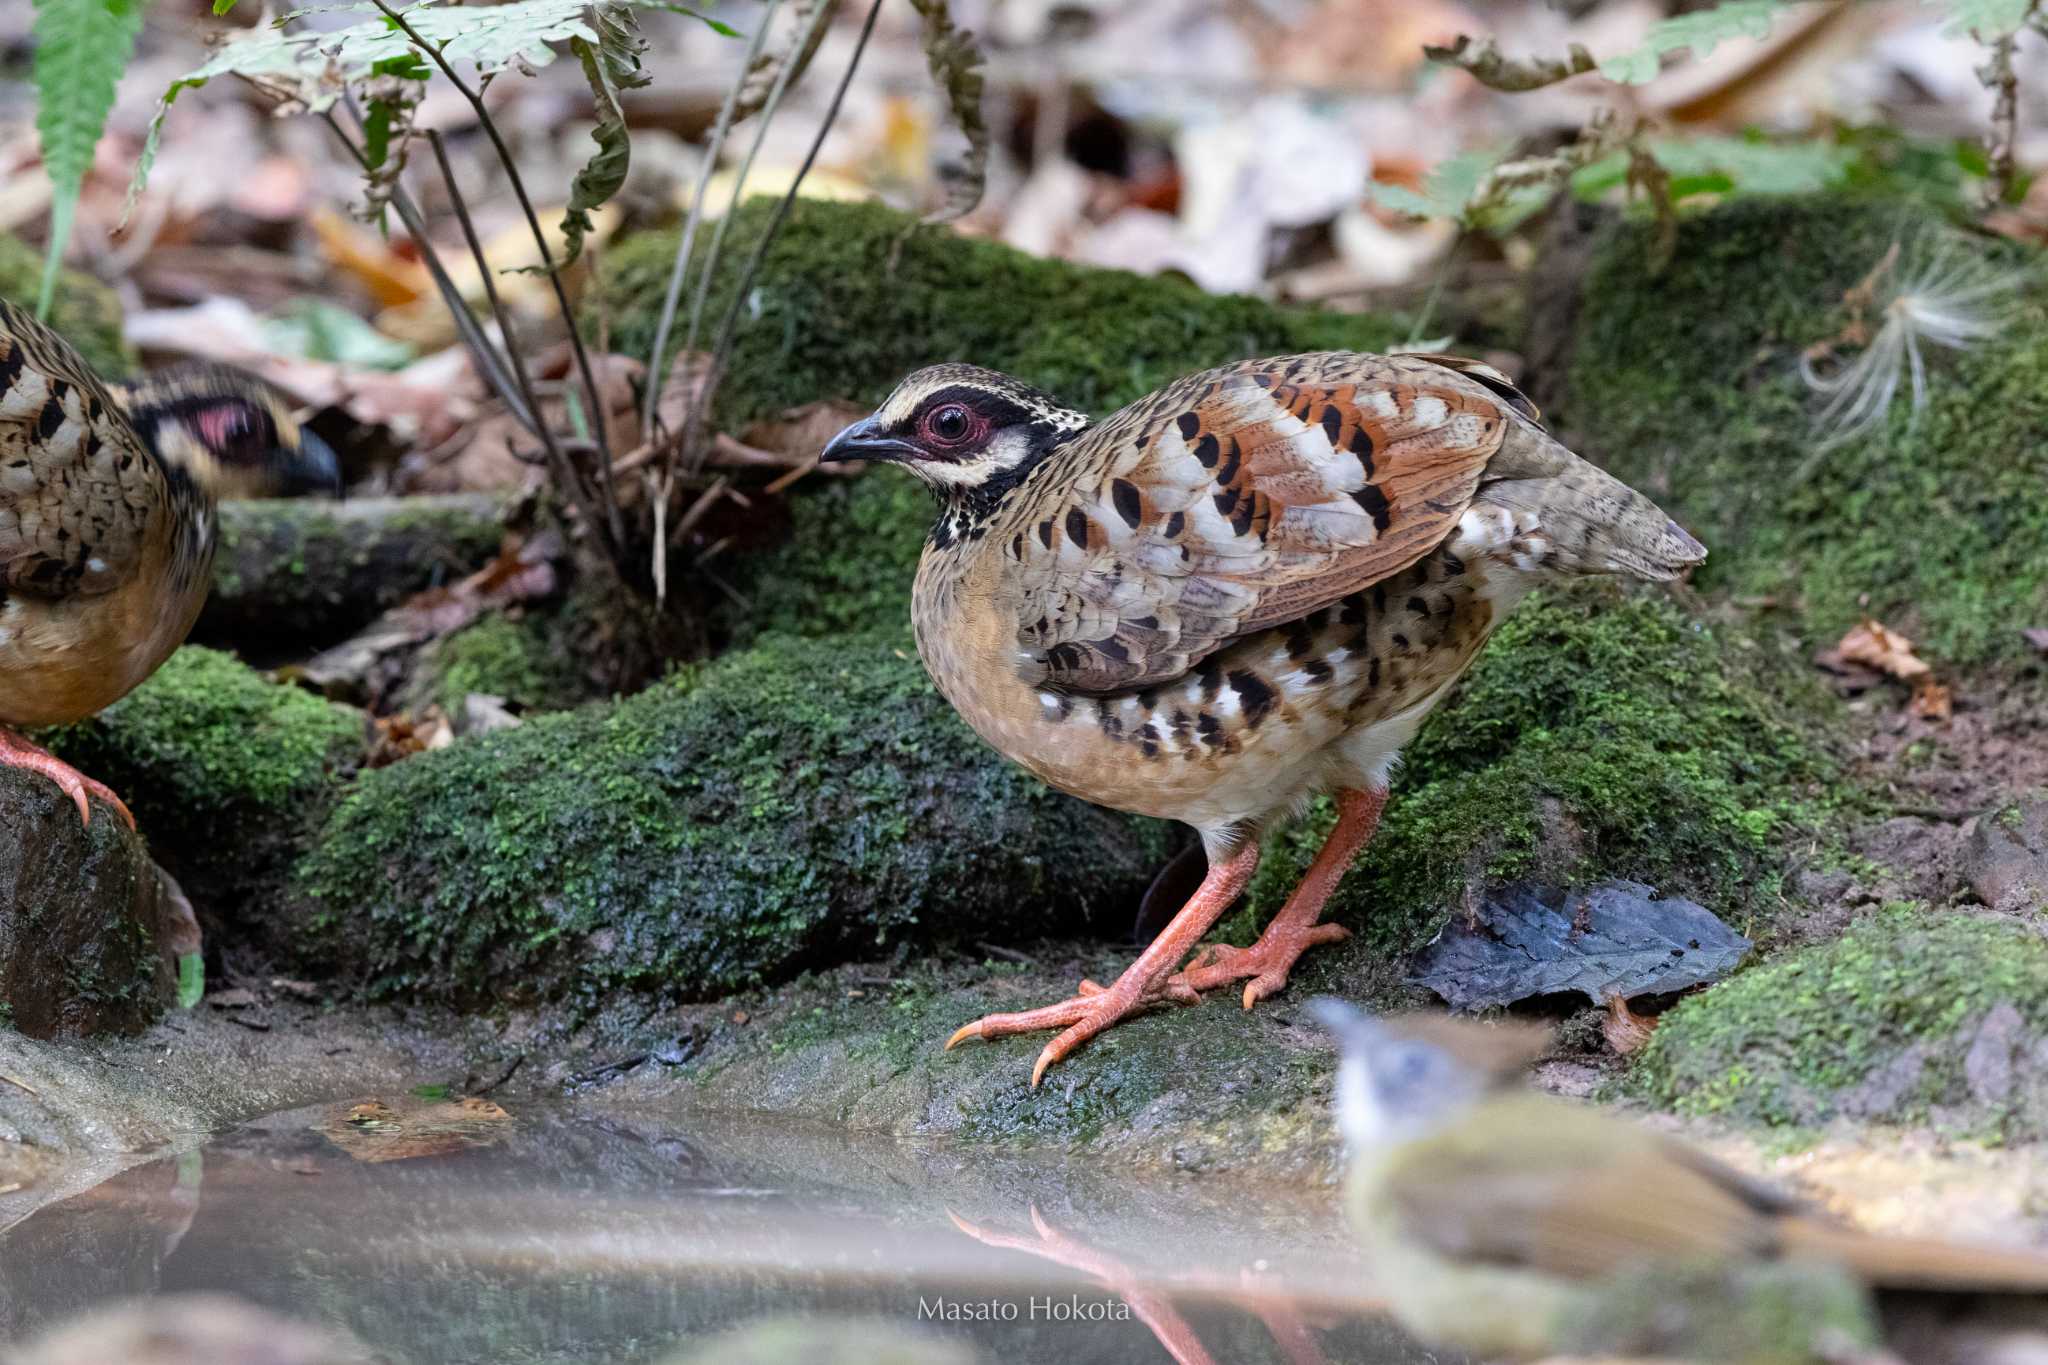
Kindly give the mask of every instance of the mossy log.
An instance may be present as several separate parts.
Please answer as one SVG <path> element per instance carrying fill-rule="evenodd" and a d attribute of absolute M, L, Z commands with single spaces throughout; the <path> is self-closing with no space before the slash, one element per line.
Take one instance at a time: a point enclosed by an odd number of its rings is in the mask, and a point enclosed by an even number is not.
<path fill-rule="evenodd" d="M 235 646 L 265 655 L 293 646 L 334 644 L 421 589 L 458 579 L 487 562 L 502 544 L 505 499 L 492 493 L 330 501 L 307 499 L 250 500 L 223 504 L 212 592 L 192 635 L 195 642 Z"/>
<path fill-rule="evenodd" d="M 683 673 L 623 702 L 550 715 L 360 776 L 320 835 L 299 873 L 311 957 L 354 964 L 374 992 L 474 1004 L 503 998 L 597 998 L 622 987 L 699 1000 L 851 954 L 875 954 L 897 943 L 1009 938 L 1100 924 L 1122 925 L 1165 849 L 1165 830 L 1062 798 L 985 749 L 928 686 L 918 666 L 885 637 L 816 642 L 776 638 Z"/>

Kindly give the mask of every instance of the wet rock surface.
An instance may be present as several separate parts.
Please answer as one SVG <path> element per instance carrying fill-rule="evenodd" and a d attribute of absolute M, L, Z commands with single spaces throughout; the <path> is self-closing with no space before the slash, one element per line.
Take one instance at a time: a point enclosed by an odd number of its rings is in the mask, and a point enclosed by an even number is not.
<path fill-rule="evenodd" d="M 2016 913 L 2048 911 L 2048 797 L 2035 796 L 2006 805 L 1973 821 L 1962 857 L 1962 871 L 1976 897 L 1995 909 Z"/>
<path fill-rule="evenodd" d="M 105 804 L 94 802 L 91 825 L 81 824 L 75 803 L 45 777 L 10 768 L 0 772 L 0 909 L 0 1028 L 42 1038 L 137 1032 L 169 1005 L 174 993 L 173 975 L 158 948 L 159 887 L 142 841 Z"/>

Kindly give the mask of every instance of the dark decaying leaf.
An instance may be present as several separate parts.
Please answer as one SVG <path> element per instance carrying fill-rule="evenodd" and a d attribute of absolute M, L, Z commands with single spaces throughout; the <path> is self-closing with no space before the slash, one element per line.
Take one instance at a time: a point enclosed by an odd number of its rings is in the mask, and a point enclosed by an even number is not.
<path fill-rule="evenodd" d="M 947 173 L 947 202 L 926 221 L 945 222 L 963 217 L 979 203 L 985 188 L 989 133 L 982 111 L 983 88 L 982 55 L 970 33 L 954 26 L 947 0 L 910 0 L 923 20 L 923 45 L 929 72 L 947 97 L 949 107 L 969 143 L 965 162 Z"/>
<path fill-rule="evenodd" d="M 1414 981 L 1438 993 L 1457 1011 L 1495 1007 L 1542 995 L 1583 993 L 1594 1003 L 1676 992 L 1721 978 L 1740 962 L 1752 945 L 1704 907 L 1679 897 L 1659 898 L 1651 887 L 1635 882 L 1609 881 L 1578 891 L 1520 883 L 1487 895 L 1471 921 L 1459 916 L 1418 956 Z"/>
<path fill-rule="evenodd" d="M 576 36 L 568 41 L 582 65 L 592 96 L 597 121 L 591 135 L 598 148 L 574 178 L 562 228 L 565 238 L 565 265 L 577 259 L 586 235 L 594 227 L 590 212 L 610 200 L 622 186 L 629 170 L 630 152 L 629 136 L 620 102 L 620 91 L 647 86 L 651 79 L 640 64 L 647 45 L 639 33 L 633 12 L 621 4 L 598 4 L 592 12 L 599 39 L 595 44 Z"/>

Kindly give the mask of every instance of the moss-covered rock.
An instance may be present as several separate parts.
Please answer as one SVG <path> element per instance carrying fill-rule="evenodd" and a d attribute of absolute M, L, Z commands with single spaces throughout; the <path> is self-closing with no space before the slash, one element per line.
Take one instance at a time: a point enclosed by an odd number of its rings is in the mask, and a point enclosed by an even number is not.
<path fill-rule="evenodd" d="M 1128 912 L 1163 850 L 1163 831 L 1057 795 L 989 752 L 965 729 L 892 639 L 818 642 L 776 639 L 684 673 L 620 704 L 553 715 L 361 776 L 322 833 L 301 871 L 300 886 L 319 908 L 312 952 L 360 962 L 375 992 L 472 1002 L 502 996 L 593 998 L 621 987 L 702 999 L 845 952 L 873 952 L 899 941 L 1013 937 Z"/>
<path fill-rule="evenodd" d="M 1385 950 L 1418 947 L 1471 889 L 1528 877 L 1569 885 L 1620 875 L 1699 900 L 1725 916 L 1754 913 L 1776 905 L 1792 833 L 1827 796 L 1834 764 L 1793 704 L 1813 685 L 1732 626 L 1707 625 L 1660 595 L 1634 595 L 1596 585 L 1532 597 L 1499 629 L 1468 676 L 1405 752 L 1381 830 L 1339 890 L 1331 913 Z M 1334 813 L 1321 801 L 1309 817 L 1275 839 L 1251 889 L 1250 913 L 1231 927 L 1240 942 L 1279 907 L 1330 828 Z"/>
<path fill-rule="evenodd" d="M 465 698 L 475 692 L 500 698 L 522 713 L 568 709 L 590 698 L 594 687 L 580 666 L 569 630 L 558 611 L 524 611 L 516 613 L 494 612 L 433 643 L 420 660 L 406 692 L 408 706 L 439 705 L 451 716 L 459 716 Z"/>
<path fill-rule="evenodd" d="M 902 376 L 927 363 L 964 360 L 1013 373 L 1083 410 L 1106 413 L 1183 373 L 1250 356 L 1329 348 L 1383 349 L 1405 333 L 1393 321 L 1370 316 L 1282 309 L 1250 297 L 1209 295 L 1185 281 L 1039 259 L 990 241 L 967 238 L 877 205 L 800 200 L 768 252 L 743 310 L 729 374 L 719 393 L 720 416 L 731 427 L 830 397 L 877 404 Z M 650 350 L 678 238 L 671 232 L 633 237 L 612 251 L 593 310 L 606 320 L 614 350 L 641 356 Z M 773 202 L 757 198 L 741 206 L 731 229 L 734 242 L 752 243 L 773 211 Z M 713 281 L 709 317 L 721 316 L 736 282 L 734 271 L 721 271 Z"/>
<path fill-rule="evenodd" d="M 113 291 L 85 272 L 66 269 L 60 273 L 54 294 L 49 324 L 79 351 L 102 377 L 123 378 L 135 369 L 135 357 L 123 338 L 121 308 Z M 39 290 L 43 266 L 43 253 L 12 236 L 0 232 L 0 298 L 23 308 L 33 309 Z"/>
<path fill-rule="evenodd" d="M 1902 201 L 1836 196 L 1744 201 L 1684 221 L 1668 267 L 1652 266 L 1653 227 L 1617 221 L 1602 230 L 1577 297 L 1565 394 L 1551 413 L 1580 451 L 1650 492 L 1711 547 L 1700 585 L 1801 610 L 1810 639 L 1831 640 L 1866 610 L 1917 640 L 1928 658 L 1955 665 L 2019 657 L 2026 648 L 2017 629 L 2048 612 L 2048 303 L 2040 254 L 1944 229 L 1932 209 Z M 2013 272 L 1999 335 L 1961 356 L 1928 346 L 1928 404 L 1916 421 L 1903 397 L 1872 436 L 1822 450 L 1815 420 L 1820 406 L 1799 377 L 1801 353 L 1818 342 L 1840 341 L 1851 315 L 1844 296 L 1872 274 L 1895 242 L 1902 252 L 1889 280 L 1922 277 L 1946 250 L 1949 270 L 1968 259 Z"/>
<path fill-rule="evenodd" d="M 0 1025 L 39 1038 L 141 1030 L 171 1001 L 172 975 L 156 944 L 159 883 L 142 843 L 106 805 L 95 801 L 91 823 L 82 823 L 75 803 L 47 778 L 13 768 L 0 768 L 0 951 Z"/>
<path fill-rule="evenodd" d="M 1813 1126 L 1841 1116 L 1896 1122 L 1936 1121 L 1946 1126 L 2018 1139 L 2048 1137 L 2048 943 L 2021 922 L 1896 905 L 1861 920 L 1838 940 L 1785 954 L 1690 998 L 1666 1014 L 1630 1075 L 1637 1094 L 1686 1113 L 1778 1125 Z"/>
<path fill-rule="evenodd" d="M 743 610 L 726 601 L 720 609 L 733 638 L 743 641 L 767 632 L 826 638 L 874 630 L 910 640 L 909 592 L 927 532 L 936 514 L 934 499 L 924 486 L 899 470 L 884 469 L 807 489 L 791 500 L 792 529 L 784 545 L 740 559 L 733 581 L 747 602 Z"/>
<path fill-rule="evenodd" d="M 179 880 L 204 920 L 259 927 L 273 911 L 287 869 L 331 798 L 339 774 L 358 762 L 364 745 L 361 715 L 292 687 L 272 683 L 227 654 L 196 646 L 181 649 L 143 686 L 92 719 L 45 736 L 54 751 L 123 795 L 154 855 Z"/>
<path fill-rule="evenodd" d="M 489 493 L 332 501 L 313 499 L 271 499 L 228 502 L 222 508 L 213 589 L 193 635 L 196 641 L 270 650 L 311 642 L 317 645 L 337 643 L 413 593 L 466 575 L 497 553 L 503 534 L 504 499 Z"/>

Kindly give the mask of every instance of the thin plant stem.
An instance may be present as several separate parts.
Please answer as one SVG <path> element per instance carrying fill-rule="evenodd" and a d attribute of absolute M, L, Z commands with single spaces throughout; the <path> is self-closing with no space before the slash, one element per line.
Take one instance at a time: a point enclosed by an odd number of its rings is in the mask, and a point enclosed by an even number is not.
<path fill-rule="evenodd" d="M 612 454 L 604 411 L 592 368 L 552 252 L 513 157 L 480 95 L 462 80 L 440 50 L 425 40 L 403 15 L 384 0 L 372 0 L 378 10 L 399 28 L 447 77 L 472 108 L 498 156 L 533 236 L 544 271 L 551 283 L 567 330 L 589 410 L 595 415 L 594 426 L 600 454 L 598 467 L 606 515 L 615 543 L 625 541 L 623 524 L 612 480 Z"/>
<path fill-rule="evenodd" d="M 801 54 L 809 47 L 813 31 L 826 22 L 834 6 L 827 0 L 816 0 L 806 28 L 793 42 L 788 57 L 783 61 L 759 113 L 754 136 L 736 170 L 731 198 L 725 214 L 717 221 L 694 287 L 683 347 L 685 354 L 694 353 L 701 335 L 704 312 L 726 234 L 738 210 L 751 169 L 773 119 L 799 67 Z M 703 462 L 691 445 L 697 426 L 695 409 L 709 403 L 717 385 L 709 380 L 685 420 L 685 439 L 678 445 L 687 470 L 693 474 Z M 665 461 L 663 478 L 665 491 L 672 476 L 672 461 Z M 826 127 L 833 117 L 828 114 Z"/>
<path fill-rule="evenodd" d="M 495 285 L 495 279 L 445 150 L 444 140 L 439 130 L 428 130 L 427 135 L 467 247 L 479 271 L 481 282 L 524 402 L 537 420 L 542 410 L 533 388 L 529 370 L 516 339 L 511 319 L 504 307 Z M 535 434 L 548 449 L 551 462 L 556 465 L 558 477 L 570 471 L 568 461 L 544 421 L 537 421 Z"/>
<path fill-rule="evenodd" d="M 402 186 L 396 186 L 390 202 L 419 246 L 423 261 L 465 341 L 469 345 L 494 392 L 524 427 L 538 434 L 541 426 L 510 376 L 506 361 L 468 310 L 424 228 L 423 215 Z M 367 155 L 356 145 L 330 110 L 319 115 L 357 164 L 367 167 Z"/>
<path fill-rule="evenodd" d="M 834 123 L 877 21 L 883 0 L 873 0 L 853 51 L 805 157 L 757 243 L 736 285 L 712 350 L 705 388 L 706 394 L 714 393 L 734 341 L 738 316 L 772 242 L 786 220 L 805 177 L 814 164 Z M 701 462 L 693 448 L 694 429 L 708 400 L 692 405 L 687 416 L 684 445 L 693 462 Z"/>
<path fill-rule="evenodd" d="M 782 0 L 769 0 L 714 125 L 666 288 L 648 363 L 643 415 L 643 439 L 653 440 L 659 430 L 658 397 L 665 377 L 664 357 L 676 316 L 696 236 L 702 220 L 708 185 L 717 165 L 741 95 Z M 664 479 L 673 471 L 664 468 Z"/>
<path fill-rule="evenodd" d="M 1464 239 L 1464 230 L 1461 226 L 1447 250 L 1404 345 L 1412 347 L 1419 343 L 1442 295 L 1457 251 Z"/>

